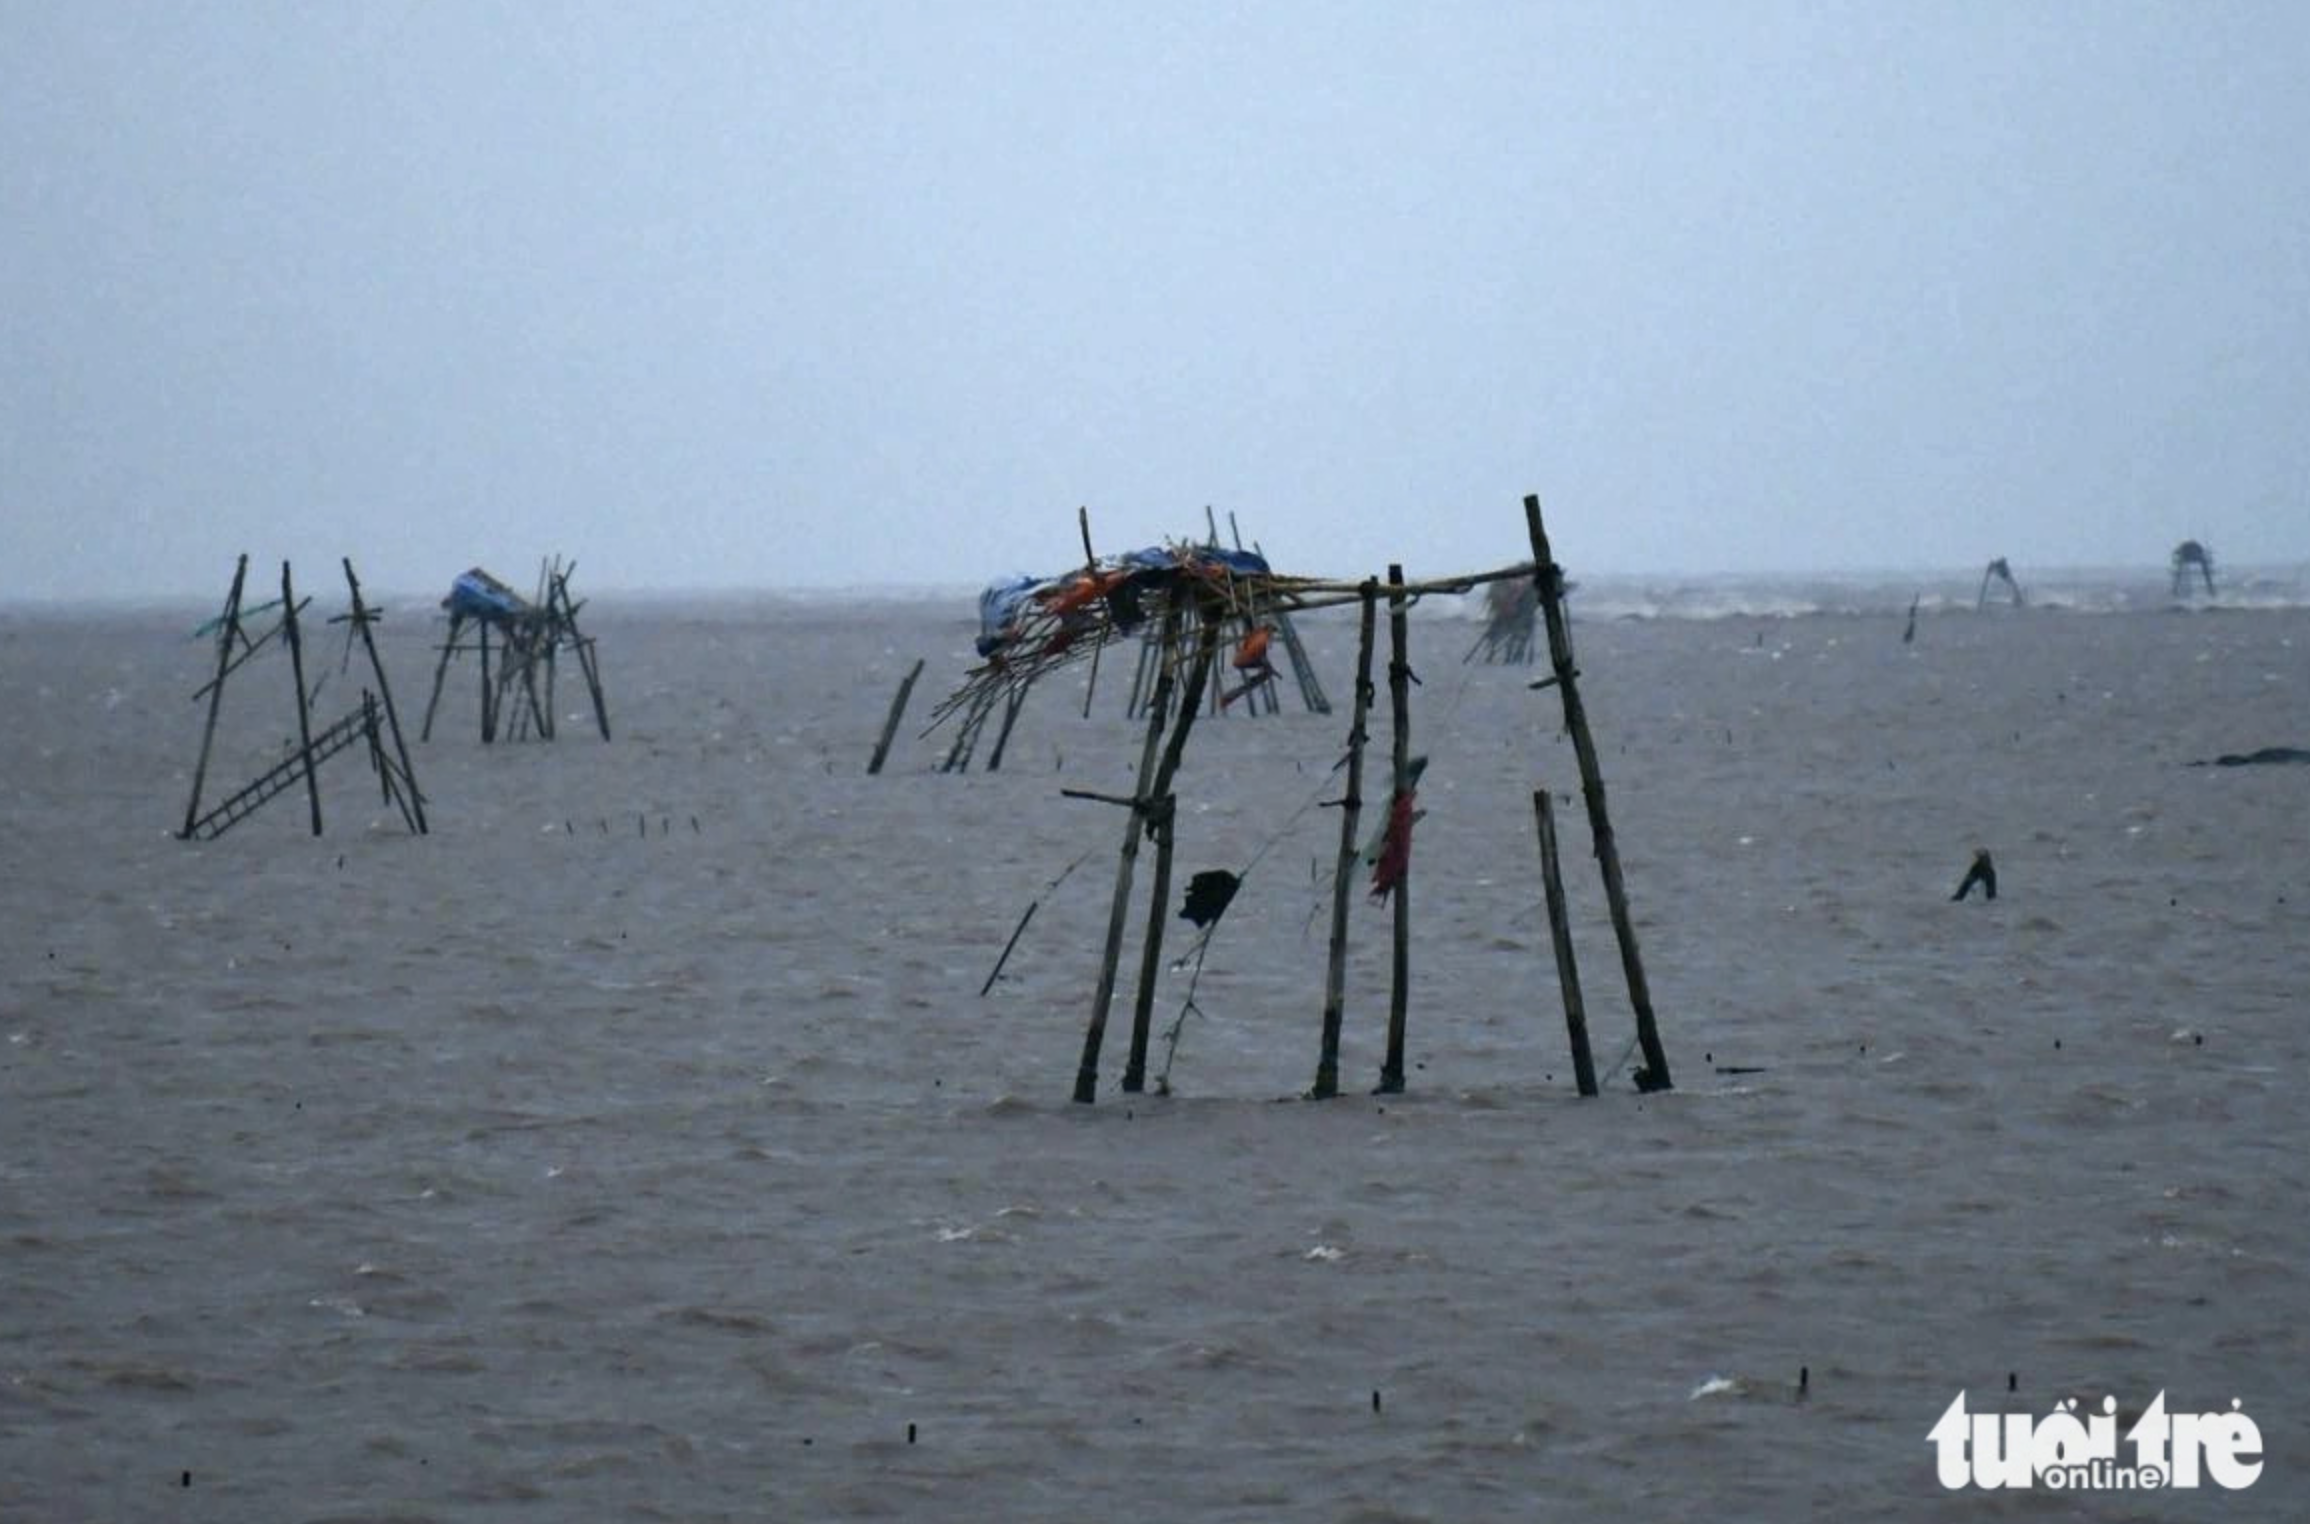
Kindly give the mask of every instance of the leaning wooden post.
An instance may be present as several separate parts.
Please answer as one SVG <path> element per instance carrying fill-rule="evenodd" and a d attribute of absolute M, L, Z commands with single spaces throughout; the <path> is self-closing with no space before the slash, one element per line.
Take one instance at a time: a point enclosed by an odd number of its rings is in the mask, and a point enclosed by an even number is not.
<path fill-rule="evenodd" d="M 409 796 L 408 809 L 414 813 L 413 825 L 418 834 L 428 834 L 422 798 L 398 719 L 388 680 L 369 627 L 372 617 L 365 608 L 350 559 L 345 557 L 343 563 L 351 600 L 351 619 L 362 640 L 378 685 L 378 691 Z"/>
<path fill-rule="evenodd" d="M 449 627 L 443 643 L 421 729 L 421 742 L 428 742 L 445 677 L 446 668 L 457 648 L 457 643 L 464 620 L 462 613 L 452 612 Z"/>
<path fill-rule="evenodd" d="M 999 771 L 1008 741 L 1027 695 L 1031 679 L 1017 681 L 1006 694 L 1004 701 L 1004 713 L 994 746 L 984 770 L 990 772 Z M 1097 648 L 1093 648 L 1095 662 Z"/>
<path fill-rule="evenodd" d="M 1082 712 L 1085 719 L 1090 717 L 1104 648 L 1107 642 L 1102 638 L 1093 647 Z M 1098 566 L 1089 531 L 1087 505 L 1079 505 L 1078 519 L 1082 542 L 1086 557 L 1086 576 L 1096 579 L 1098 575 Z"/>
<path fill-rule="evenodd" d="M 1386 1053 L 1376 1094 L 1400 1093 L 1405 1087 L 1405 1053 L 1409 980 L 1409 853 L 1392 891 L 1393 923 L 1390 1003 Z M 1409 780 L 1409 668 L 1406 602 L 1401 564 L 1391 564 L 1388 569 L 1391 658 L 1389 673 L 1392 727 L 1394 788 L 1391 798 L 1389 829 L 1394 828 L 1396 808 L 1403 796 Z"/>
<path fill-rule="evenodd" d="M 568 566 L 558 569 L 552 581 L 552 598 L 561 609 L 561 623 L 578 658 L 582 675 L 587 685 L 601 738 L 606 741 L 612 738 L 594 640 L 582 634 L 576 623 L 577 604 L 572 601 L 567 591 L 567 582 L 576 564 L 573 560 Z"/>
<path fill-rule="evenodd" d="M 1108 927 L 1092 1011 L 1073 1094 L 1074 1102 L 1088 1104 L 1096 1100 L 1097 1068 L 1115 985 L 1144 813 L 1151 800 L 1150 786 L 1165 725 L 1173 678 L 1173 664 L 1164 660 L 1159 667 L 1133 799 L 1120 856 Z M 1181 609 L 1177 596 L 1167 597 L 1160 638 L 1167 654 L 1181 627 Z"/>
<path fill-rule="evenodd" d="M 1672 1079 L 1657 1028 L 1628 904 L 1596 751 L 1579 694 L 1567 617 L 1562 602 L 1562 570 L 1553 560 L 1536 494 L 1524 497 L 1524 507 L 1535 566 L 1535 580 L 1548 637 L 1554 678 L 1580 769 L 1595 854 L 1599 862 L 1646 1067 L 1636 1076 L 1640 1090 L 1666 1090 Z"/>
<path fill-rule="evenodd" d="M 1199 608 L 1202 627 L 1198 642 L 1198 658 L 1183 691 L 1181 709 L 1153 781 L 1148 828 L 1156 843 L 1156 861 L 1138 985 L 1135 994 L 1133 1023 L 1128 1061 L 1120 1088 L 1130 1093 L 1143 1090 L 1155 989 L 1160 970 L 1161 948 L 1168 915 L 1174 838 L 1175 800 L 1171 787 L 1202 695 L 1199 690 L 1208 683 L 1221 622 L 1214 610 Z"/>
<path fill-rule="evenodd" d="M 1359 642 L 1351 726 L 1348 737 L 1347 770 L 1344 797 L 1338 802 L 1342 812 L 1340 846 L 1335 871 L 1329 954 L 1319 1062 L 1311 1099 L 1329 1099 L 1338 1094 L 1338 1058 L 1343 1016 L 1349 909 L 1357 858 L 1366 720 L 1373 694 L 1371 670 L 1376 618 L 1377 579 L 1367 578 L 1360 588 Z"/>
<path fill-rule="evenodd" d="M 896 692 L 867 769 L 869 775 L 878 775 L 883 767 L 912 691 L 925 665 L 925 660 L 918 658 Z"/>
<path fill-rule="evenodd" d="M 1592 1056 L 1561 874 L 1551 795 L 1544 787 L 1534 791 L 1534 803 L 1546 903 L 1578 1094 L 1591 1098 L 1599 1093 Z"/>
<path fill-rule="evenodd" d="M 300 632 L 290 574 L 290 563 L 284 560 L 282 574 L 282 593 L 285 635 L 291 656 L 293 677 L 296 689 L 301 758 L 309 801 L 312 832 L 316 837 L 324 833 L 312 746 L 309 707 L 303 676 Z"/>
<path fill-rule="evenodd" d="M 239 613 L 248 560 L 245 552 L 239 558 L 220 624 L 218 640 L 218 672 L 209 689 L 209 702 L 201 747 L 195 770 L 185 824 L 179 835 L 186 840 L 191 838 L 197 821 L 206 768 L 210 759 L 225 677 L 229 669 L 233 641 L 239 634 Z"/>

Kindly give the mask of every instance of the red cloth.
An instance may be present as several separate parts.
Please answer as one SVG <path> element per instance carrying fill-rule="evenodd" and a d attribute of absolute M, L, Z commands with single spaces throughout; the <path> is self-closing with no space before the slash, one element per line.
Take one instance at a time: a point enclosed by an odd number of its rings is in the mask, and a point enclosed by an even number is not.
<path fill-rule="evenodd" d="M 1392 892 L 1408 875 L 1416 794 L 1412 791 L 1401 791 L 1394 796 L 1382 846 L 1371 877 L 1371 894 L 1375 903 L 1385 903 Z"/>

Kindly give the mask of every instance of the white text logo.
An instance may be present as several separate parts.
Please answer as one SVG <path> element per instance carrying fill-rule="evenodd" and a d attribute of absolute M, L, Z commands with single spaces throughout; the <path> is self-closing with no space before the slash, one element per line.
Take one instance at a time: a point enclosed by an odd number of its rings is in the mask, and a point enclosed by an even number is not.
<path fill-rule="evenodd" d="M 1944 1487 L 2146 1490 L 2199 1487 L 2203 1478 L 2230 1490 L 2251 1486 L 2262 1472 L 2262 1440 L 2257 1426 L 2234 1398 L 2228 1412 L 2168 1414 L 2162 1390 L 2124 1435 L 2131 1452 L 2120 1458 L 2116 1397 L 2104 1396 L 2100 1413 L 2080 1419 L 2076 1399 L 2065 1400 L 2041 1420 L 2027 1414 L 1967 1413 L 1965 1392 L 1960 1392 L 1927 1436 L 1936 1451 L 1937 1476 Z"/>

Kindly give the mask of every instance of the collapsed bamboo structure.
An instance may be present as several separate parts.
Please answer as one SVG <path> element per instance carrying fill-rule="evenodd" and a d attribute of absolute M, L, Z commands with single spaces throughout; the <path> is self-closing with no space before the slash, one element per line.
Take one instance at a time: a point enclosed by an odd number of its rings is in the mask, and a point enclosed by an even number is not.
<path fill-rule="evenodd" d="M 1494 571 L 1415 581 L 1391 564 L 1384 587 L 1389 619 L 1390 785 L 1386 819 L 1361 858 L 1356 851 L 1368 720 L 1377 692 L 1371 676 L 1381 581 L 1279 575 L 1256 553 L 1222 550 L 1209 543 L 1176 544 L 1103 560 L 1087 554 L 1084 568 L 1055 579 L 997 584 L 982 599 L 981 663 L 934 710 L 930 728 L 955 720 L 967 731 L 1054 672 L 1128 638 L 1156 652 L 1146 703 L 1135 707 L 1146 722 L 1133 792 L 1125 797 L 1067 788 L 1063 795 L 1118 806 L 1127 812 L 1104 943 L 1072 1095 L 1081 1104 L 1096 1100 L 1105 1035 L 1114 1003 L 1141 844 L 1151 841 L 1156 854 L 1122 1090 L 1144 1087 L 1149 1027 L 1171 885 L 1178 769 L 1241 609 L 1251 605 L 1287 614 L 1353 603 L 1360 608 L 1356 686 L 1346 752 L 1340 855 L 1336 866 L 1318 1064 L 1310 1099 L 1336 1096 L 1344 1006 L 1349 893 L 1358 861 L 1370 866 L 1373 897 L 1392 901 L 1390 995 L 1385 1052 L 1375 1094 L 1402 1091 L 1411 983 L 1411 839 L 1417 819 L 1416 790 L 1425 759 L 1411 753 L 1408 608 L 1422 596 L 1516 583 L 1545 622 L 1553 671 L 1531 687 L 1556 689 L 1562 701 L 1644 1060 L 1633 1076 L 1639 1090 L 1669 1089 L 1670 1076 L 1629 911 L 1595 746 L 1579 696 L 1560 567 L 1553 560 L 1535 496 L 1524 504 L 1533 560 Z M 1579 1090 L 1597 1093 L 1585 1018 L 1571 967 L 1552 828 L 1544 793 L 1538 796 L 1545 876 Z M 1007 960 L 1035 907 L 1030 906 L 1002 953 Z M 1184 916 L 1204 925 L 1192 889 Z"/>
<path fill-rule="evenodd" d="M 342 562 L 351 610 L 328 621 L 348 626 L 343 668 L 350 668 L 354 640 L 361 644 L 375 687 L 363 689 L 356 705 L 316 732 L 311 709 L 328 674 L 307 686 L 301 618 L 312 600 L 296 596 L 290 562 L 282 562 L 279 600 L 252 606 L 243 603 L 249 557 L 241 555 L 222 611 L 195 634 L 216 636 L 216 675 L 192 697 L 207 700 L 205 723 L 180 837 L 186 840 L 213 840 L 302 782 L 313 836 L 324 833 L 318 774 L 321 763 L 362 742 L 386 803 L 396 806 L 412 833 L 427 833 L 424 805 L 371 627 L 383 615 L 366 604 L 349 557 Z M 203 797 L 227 679 L 277 640 L 288 650 L 297 720 L 297 745 L 245 785 L 204 811 Z M 279 615 L 252 637 L 247 617 L 278 608 Z"/>
<path fill-rule="evenodd" d="M 480 739 L 488 745 L 499 739 L 555 738 L 555 695 L 559 652 L 569 650 L 578 662 L 601 737 L 611 739 L 595 641 L 579 629 L 578 614 L 584 602 L 571 599 L 568 586 L 575 562 L 565 565 L 556 557 L 542 566 L 536 598 L 527 600 L 479 566 L 458 575 L 440 605 L 450 615 L 421 729 L 421 740 L 429 741 L 449 664 L 467 649 L 468 635 L 480 661 Z M 492 638 L 496 641 L 497 668 L 492 674 Z"/>

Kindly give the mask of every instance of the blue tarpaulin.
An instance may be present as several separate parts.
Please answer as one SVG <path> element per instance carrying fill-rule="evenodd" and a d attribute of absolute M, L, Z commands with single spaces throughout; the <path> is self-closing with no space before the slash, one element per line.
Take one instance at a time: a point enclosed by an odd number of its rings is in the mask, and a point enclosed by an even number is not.
<path fill-rule="evenodd" d="M 458 575 L 448 596 L 442 600 L 442 606 L 455 616 L 478 619 L 490 623 L 502 623 L 527 615 L 531 606 L 510 588 L 480 568 L 476 567 Z"/>

